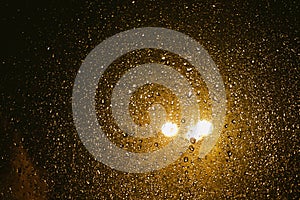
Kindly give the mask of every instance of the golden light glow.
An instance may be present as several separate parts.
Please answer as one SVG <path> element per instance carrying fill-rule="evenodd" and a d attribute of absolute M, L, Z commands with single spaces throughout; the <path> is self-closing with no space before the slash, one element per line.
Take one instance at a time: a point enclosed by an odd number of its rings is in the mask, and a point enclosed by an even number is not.
<path fill-rule="evenodd" d="M 206 136 L 207 136 L 212 133 L 212 131 L 213 127 L 211 122 L 204 120 L 199 120 L 195 126 L 191 127 L 188 133 L 187 134 L 187 138 L 189 139 L 193 138 L 197 140 L 201 139 Z"/>
<path fill-rule="evenodd" d="M 168 122 L 164 124 L 163 125 L 161 129 L 163 134 L 168 137 L 171 137 L 176 135 L 178 131 L 178 128 L 176 124 L 169 122 Z"/>

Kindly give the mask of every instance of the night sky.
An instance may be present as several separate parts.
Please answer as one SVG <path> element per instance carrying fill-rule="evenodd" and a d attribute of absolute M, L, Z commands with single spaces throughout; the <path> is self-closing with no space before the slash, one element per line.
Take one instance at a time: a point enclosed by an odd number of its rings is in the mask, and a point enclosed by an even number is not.
<path fill-rule="evenodd" d="M 299 101 L 299 43 L 299 1 L 232 1 L 227 3 L 214 1 L 136 1 L 48 1 L 1 1 L 1 10 L 0 99 L 0 199 L 187 199 L 299 199 L 300 190 L 299 179 Z M 177 161 L 158 171 L 138 174 L 118 171 L 95 160 L 82 143 L 76 131 L 72 114 L 72 89 L 77 72 L 89 52 L 105 39 L 123 31 L 141 27 L 163 27 L 181 32 L 198 41 L 209 54 L 219 69 L 225 85 L 227 104 L 224 126 L 217 144 L 211 152 L 201 159 L 195 153 L 200 144 L 191 145 Z M 176 62 L 176 68 L 184 70 L 189 66 L 183 66 L 184 60 L 168 52 L 145 49 L 138 52 L 131 52 L 116 60 L 102 82 L 113 85 L 117 67 L 124 70 L 129 68 L 128 63 L 138 63 L 155 62 L 166 64 Z M 112 128 L 113 119 L 100 105 L 97 109 L 99 122 L 106 131 L 109 139 L 126 150 L 135 151 L 153 151 L 165 144 L 158 143 L 163 136 L 143 141 L 134 140 Z M 199 99 L 207 99 L 200 108 L 210 109 L 210 102 L 208 92 L 200 76 L 195 75 L 201 84 L 198 89 L 202 91 Z M 110 87 L 104 88 L 100 87 L 97 96 L 109 91 Z M 144 90 L 162 90 L 153 86 L 146 86 Z"/>

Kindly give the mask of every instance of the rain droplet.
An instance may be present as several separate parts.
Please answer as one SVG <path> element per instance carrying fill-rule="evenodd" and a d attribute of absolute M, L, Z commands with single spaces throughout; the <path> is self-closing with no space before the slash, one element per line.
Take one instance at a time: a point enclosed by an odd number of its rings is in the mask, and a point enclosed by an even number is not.
<path fill-rule="evenodd" d="M 188 157 L 184 157 L 184 162 L 188 162 Z"/>
<path fill-rule="evenodd" d="M 196 139 L 192 137 L 191 139 L 190 137 L 190 141 L 193 145 L 194 144 L 196 143 Z"/>
<path fill-rule="evenodd" d="M 232 152 L 231 151 L 227 151 L 227 153 L 230 159 L 231 155 L 232 157 Z"/>

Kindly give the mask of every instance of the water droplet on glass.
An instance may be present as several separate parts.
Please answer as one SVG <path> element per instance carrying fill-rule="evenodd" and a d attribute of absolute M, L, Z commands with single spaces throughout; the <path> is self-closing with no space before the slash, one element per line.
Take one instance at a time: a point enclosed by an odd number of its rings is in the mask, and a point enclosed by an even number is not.
<path fill-rule="evenodd" d="M 194 144 L 196 143 L 196 139 L 192 137 L 191 139 L 190 137 L 190 141 L 193 145 Z"/>
<path fill-rule="evenodd" d="M 189 149 L 190 151 L 194 151 L 194 147 L 191 145 L 190 144 Z"/>
<path fill-rule="evenodd" d="M 231 151 L 227 151 L 227 153 L 230 159 L 231 155 L 232 157 L 232 152 Z"/>

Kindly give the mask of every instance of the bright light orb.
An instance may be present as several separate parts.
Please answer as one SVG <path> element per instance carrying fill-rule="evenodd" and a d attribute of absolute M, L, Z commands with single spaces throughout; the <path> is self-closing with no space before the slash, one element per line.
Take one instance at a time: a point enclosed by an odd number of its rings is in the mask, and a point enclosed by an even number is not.
<path fill-rule="evenodd" d="M 212 133 L 212 131 L 213 127 L 211 122 L 204 120 L 199 120 L 196 125 L 191 127 L 187 134 L 187 139 L 189 139 L 193 138 L 197 140 L 201 139 L 206 136 L 207 136 Z"/>
<path fill-rule="evenodd" d="M 163 134 L 168 137 L 171 137 L 176 135 L 178 131 L 178 128 L 176 124 L 169 122 L 168 122 L 164 124 L 163 125 L 161 129 Z"/>

